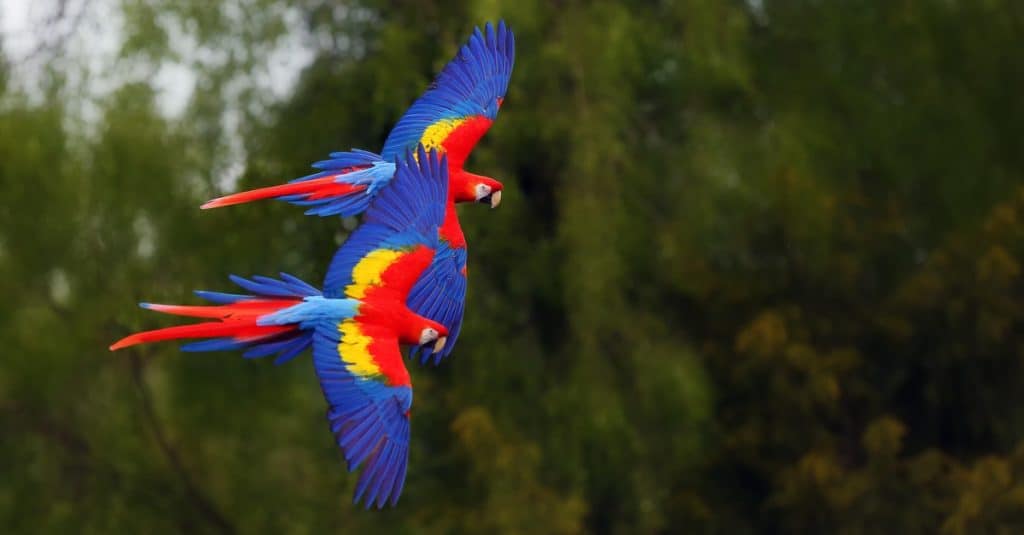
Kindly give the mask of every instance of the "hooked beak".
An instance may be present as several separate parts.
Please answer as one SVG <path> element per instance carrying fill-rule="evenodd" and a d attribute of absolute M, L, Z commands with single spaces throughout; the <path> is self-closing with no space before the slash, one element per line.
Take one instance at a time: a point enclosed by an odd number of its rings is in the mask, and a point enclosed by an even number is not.
<path fill-rule="evenodd" d="M 489 204 L 492 209 L 497 207 L 501 201 L 501 190 L 497 190 L 479 199 L 479 203 Z"/>
<path fill-rule="evenodd" d="M 447 338 L 446 336 L 440 336 L 436 341 L 433 348 L 433 352 L 436 353 L 440 352 L 444 348 L 446 344 Z"/>

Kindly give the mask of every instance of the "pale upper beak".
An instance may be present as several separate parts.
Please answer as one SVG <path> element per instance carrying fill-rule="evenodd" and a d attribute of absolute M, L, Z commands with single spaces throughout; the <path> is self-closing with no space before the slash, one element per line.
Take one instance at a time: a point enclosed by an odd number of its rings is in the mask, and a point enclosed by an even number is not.
<path fill-rule="evenodd" d="M 490 206 L 492 209 L 497 207 L 501 201 L 501 190 L 495 191 L 490 195 Z"/>
<path fill-rule="evenodd" d="M 446 346 L 447 336 L 440 336 L 436 341 L 433 348 L 433 352 L 437 353 L 441 351 Z"/>

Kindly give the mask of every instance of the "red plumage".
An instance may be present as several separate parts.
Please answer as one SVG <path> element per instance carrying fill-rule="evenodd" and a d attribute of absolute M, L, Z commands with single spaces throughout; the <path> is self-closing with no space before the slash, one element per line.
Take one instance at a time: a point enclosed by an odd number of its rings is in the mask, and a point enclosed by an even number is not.
<path fill-rule="evenodd" d="M 236 193 L 211 200 L 203 204 L 200 208 L 207 209 L 228 206 L 261 200 L 296 195 L 304 195 L 303 200 L 314 200 L 333 197 L 338 197 L 365 190 L 367 185 L 340 183 L 336 182 L 337 177 L 354 169 L 346 169 L 339 173 L 315 179 L 289 183 Z"/>
<path fill-rule="evenodd" d="M 110 346 L 110 351 L 143 343 L 183 339 L 229 337 L 239 342 L 252 341 L 273 337 L 286 332 L 295 330 L 299 327 L 295 325 L 279 326 L 261 326 L 256 323 L 259 317 L 292 306 L 302 301 L 298 299 L 248 299 L 229 304 L 209 306 L 192 306 L 145 304 L 143 306 L 154 311 L 188 317 L 209 318 L 216 318 L 220 320 L 189 325 L 176 326 L 136 333 L 120 340 Z"/>
<path fill-rule="evenodd" d="M 448 157 L 449 170 L 451 178 L 462 171 L 465 162 L 474 147 L 493 124 L 492 120 L 484 116 L 478 115 L 469 117 L 462 123 L 451 131 L 442 143 L 443 148 Z"/>

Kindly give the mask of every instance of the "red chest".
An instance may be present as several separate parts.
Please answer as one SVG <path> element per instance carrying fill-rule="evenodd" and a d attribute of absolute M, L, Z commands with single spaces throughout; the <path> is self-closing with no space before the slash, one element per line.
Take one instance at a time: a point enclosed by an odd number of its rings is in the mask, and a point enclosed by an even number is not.
<path fill-rule="evenodd" d="M 457 214 L 454 202 L 449 194 L 449 199 L 447 202 L 445 218 L 443 223 L 439 229 L 439 235 L 444 240 L 453 248 L 466 248 L 466 241 Z"/>

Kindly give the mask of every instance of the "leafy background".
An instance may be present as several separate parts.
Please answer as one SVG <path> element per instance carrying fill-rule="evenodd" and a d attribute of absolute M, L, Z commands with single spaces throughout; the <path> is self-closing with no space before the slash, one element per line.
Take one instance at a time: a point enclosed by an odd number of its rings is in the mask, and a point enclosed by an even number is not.
<path fill-rule="evenodd" d="M 757 0 L 665 0 L 637 3 L 529 0 L 226 0 L 49 0 L 50 18 L 28 29 L 42 44 L 0 62 L 0 341 L 0 518 L 9 532 L 360 533 L 1015 533 L 1024 530 L 1024 102 L 1024 4 L 1014 0 Z M 294 179 L 330 150 L 379 147 L 389 128 L 475 26 L 501 17 L 513 25 L 518 43 L 516 68 L 501 117 L 470 160 L 471 168 L 506 182 L 501 208 L 461 207 L 471 258 L 467 324 L 454 359 L 436 370 L 410 364 L 416 389 L 411 460 L 405 494 L 396 509 L 368 513 L 349 504 L 353 483 L 324 425 L 324 405 L 307 358 L 280 367 L 227 354 L 185 355 L 169 344 L 110 354 L 106 345 L 128 332 L 171 324 L 134 306 L 137 301 L 193 302 L 192 288 L 228 289 L 225 275 L 290 272 L 316 282 L 354 222 L 305 218 L 295 208 L 273 202 L 199 213 L 197 204 L 220 193 Z M 166 110 L 166 84 L 185 72 L 195 81 L 179 110 Z M 279 85 L 272 62 L 305 57 L 294 83 Z"/>

